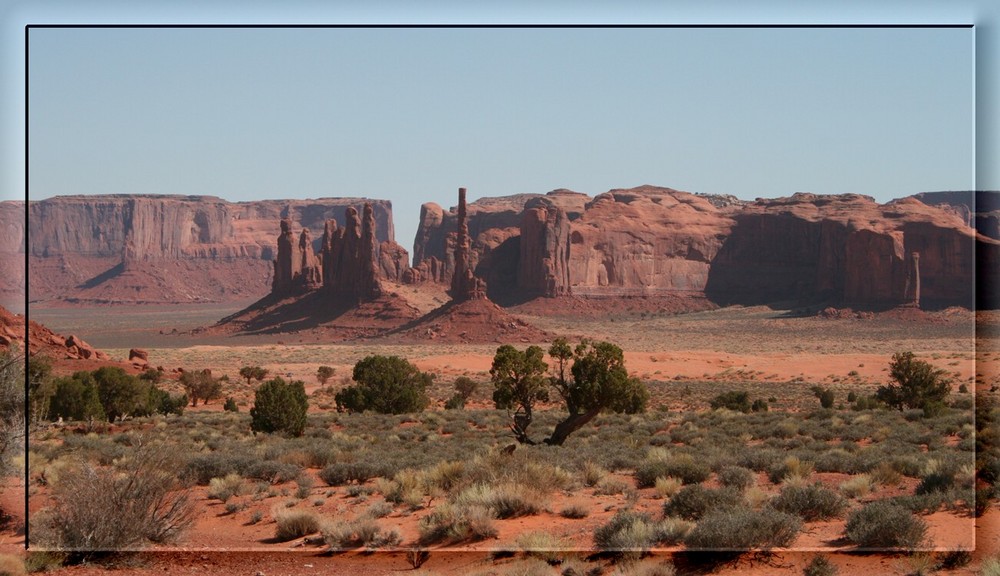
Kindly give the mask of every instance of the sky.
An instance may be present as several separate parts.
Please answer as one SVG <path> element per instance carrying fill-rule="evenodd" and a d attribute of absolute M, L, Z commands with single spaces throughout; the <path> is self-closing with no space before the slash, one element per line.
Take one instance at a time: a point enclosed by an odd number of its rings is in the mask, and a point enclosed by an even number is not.
<path fill-rule="evenodd" d="M 675 11 L 635 1 L 613 10 L 596 4 L 496 9 L 462 9 L 450 3 L 376 10 L 346 3 L 291 2 L 275 12 L 276 4 L 152 2 L 140 8 L 113 1 L 15 3 L 0 15 L 4 59 L 0 64 L 2 82 L 0 184 L 3 198 L 24 198 L 24 24 L 230 23 L 514 23 L 693 23 L 976 24 L 975 28 L 34 28 L 28 32 L 28 196 L 34 200 L 56 195 L 121 193 L 213 195 L 231 200 L 365 196 L 393 201 L 397 241 L 411 249 L 421 202 L 455 205 L 458 186 L 468 187 L 470 199 L 567 188 L 593 195 L 612 189 L 648 184 L 746 198 L 787 196 L 796 192 L 869 194 L 881 202 L 922 191 L 1000 188 L 997 160 L 996 83 L 988 63 L 1000 61 L 995 34 L 996 11 L 977 1 L 814 4 L 812 13 L 780 2 L 673 4 Z"/>

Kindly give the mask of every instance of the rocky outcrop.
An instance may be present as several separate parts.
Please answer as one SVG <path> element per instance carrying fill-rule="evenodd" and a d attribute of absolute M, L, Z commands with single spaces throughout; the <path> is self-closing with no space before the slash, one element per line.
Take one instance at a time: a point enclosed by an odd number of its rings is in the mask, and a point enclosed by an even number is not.
<path fill-rule="evenodd" d="M 30 234 L 28 245 L 30 300 L 58 299 L 81 302 L 174 302 L 225 301 L 265 295 L 273 282 L 271 261 L 276 258 L 274 243 L 274 222 L 286 218 L 295 229 L 308 229 L 311 240 L 321 236 L 326 221 L 332 219 L 343 225 L 344 209 L 350 205 L 359 210 L 367 201 L 372 204 L 379 242 L 392 241 L 394 232 L 390 202 L 350 198 L 328 198 L 313 200 L 272 200 L 236 203 L 205 196 L 108 195 L 104 196 L 66 196 L 30 203 L 27 210 Z M 24 220 L 24 203 L 6 203 L 11 209 L 0 210 L 0 229 L 17 236 L 18 224 Z"/>
<path fill-rule="evenodd" d="M 915 277 L 912 254 L 919 254 L 920 304 L 933 307 L 956 305 L 972 307 L 973 298 L 976 233 L 963 222 L 959 214 L 931 207 L 911 197 L 882 205 L 867 196 L 797 194 L 789 198 L 759 200 L 733 215 L 736 223 L 713 264 L 706 294 L 719 303 L 755 303 L 833 301 L 861 308 L 886 308 L 914 302 Z"/>
<path fill-rule="evenodd" d="M 384 293 L 381 284 L 382 280 L 397 281 L 408 273 L 408 254 L 394 242 L 387 241 L 379 243 L 377 239 L 377 225 L 372 204 L 364 204 L 362 218 L 354 207 L 347 208 L 345 215 L 346 226 L 340 229 L 334 221 L 328 221 L 322 240 L 323 277 L 323 290 L 333 298 L 363 301 L 376 299 Z"/>
<path fill-rule="evenodd" d="M 474 274 L 474 267 L 470 260 L 471 246 L 467 218 L 466 188 L 459 188 L 459 200 L 457 218 L 457 228 L 454 253 L 454 269 L 449 294 L 453 301 L 459 302 L 486 298 L 486 283 Z"/>
<path fill-rule="evenodd" d="M 526 205 L 522 216 L 519 245 L 518 288 L 522 291 L 547 297 L 566 295 L 571 292 L 570 271 L 570 222 L 566 211 L 545 198 L 530 200 Z"/>

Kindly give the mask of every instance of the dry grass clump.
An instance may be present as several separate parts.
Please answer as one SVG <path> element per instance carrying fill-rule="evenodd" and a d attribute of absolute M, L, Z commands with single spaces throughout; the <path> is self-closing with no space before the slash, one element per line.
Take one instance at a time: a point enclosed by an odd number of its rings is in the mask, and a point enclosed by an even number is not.
<path fill-rule="evenodd" d="M 844 496 L 857 499 L 866 496 L 871 492 L 874 483 L 870 474 L 861 474 L 855 476 L 839 485 L 839 489 Z"/>
<path fill-rule="evenodd" d="M 578 502 L 573 503 L 569 503 L 561 509 L 559 513 L 561 517 L 572 519 L 581 519 L 586 517 L 589 515 L 590 511 L 589 507 L 584 503 Z"/>
<path fill-rule="evenodd" d="M 219 500 L 225 504 L 231 497 L 244 494 L 244 480 L 240 474 L 234 472 L 220 478 L 212 478 L 209 483 L 207 494 L 208 498 Z"/>
<path fill-rule="evenodd" d="M 722 510 L 735 507 L 743 502 L 741 495 L 737 490 L 730 488 L 710 489 L 698 484 L 693 484 L 684 487 L 663 505 L 664 516 L 676 517 L 688 520 L 697 520 L 711 510 Z"/>
<path fill-rule="evenodd" d="M 419 522 L 420 544 L 425 545 L 442 542 L 451 544 L 461 542 L 483 540 L 497 535 L 497 530 L 493 522 L 493 516 L 489 509 L 483 506 L 463 506 L 444 503 Z"/>
<path fill-rule="evenodd" d="M 352 549 L 362 546 L 368 549 L 373 549 L 398 546 L 402 539 L 397 529 L 383 530 L 372 516 L 365 514 L 352 521 L 339 521 L 323 524 L 320 531 L 325 542 L 331 549 L 336 551 Z"/>
<path fill-rule="evenodd" d="M 312 511 L 298 509 L 276 508 L 271 512 L 276 522 L 275 540 L 282 542 L 288 541 L 318 532 L 320 528 L 320 517 Z"/>
<path fill-rule="evenodd" d="M 789 456 L 780 464 L 769 471 L 769 479 L 772 483 L 777 484 L 784 482 L 803 480 L 807 480 L 812 473 L 814 467 L 812 462 L 804 461 L 795 456 Z"/>
<path fill-rule="evenodd" d="M 503 519 L 536 514 L 543 509 L 544 498 L 542 494 L 529 488 L 510 483 L 506 483 L 496 486 L 481 484 L 472 485 L 460 492 L 452 499 L 453 503 L 461 507 L 483 507 L 490 511 L 495 517 Z"/>
<path fill-rule="evenodd" d="M 681 480 L 683 484 L 697 484 L 707 479 L 711 473 L 711 469 L 704 463 L 696 461 L 693 456 L 686 454 L 668 455 L 663 449 L 651 449 L 646 459 L 636 468 L 635 475 L 638 488 L 646 488 L 654 486 L 657 478 L 675 477 Z"/>
<path fill-rule="evenodd" d="M 565 541 L 547 532 L 534 531 L 520 534 L 515 541 L 517 545 L 527 556 L 539 558 L 547 562 L 554 562 L 558 560 L 560 556 L 564 551 L 572 549 L 571 545 Z"/>
<path fill-rule="evenodd" d="M 673 496 L 681 489 L 683 484 L 680 479 L 671 477 L 661 477 L 656 479 L 654 490 L 654 497 L 663 498 L 669 498 Z"/>

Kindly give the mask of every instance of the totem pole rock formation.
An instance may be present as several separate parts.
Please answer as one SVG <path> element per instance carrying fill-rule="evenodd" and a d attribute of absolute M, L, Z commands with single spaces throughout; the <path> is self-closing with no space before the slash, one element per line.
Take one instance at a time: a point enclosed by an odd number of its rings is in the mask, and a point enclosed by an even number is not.
<path fill-rule="evenodd" d="M 308 228 L 303 228 L 299 238 L 300 268 L 300 285 L 307 290 L 315 289 L 322 285 L 322 272 L 320 263 L 312 248 L 312 243 L 311 234 Z"/>
<path fill-rule="evenodd" d="M 323 288 L 333 296 L 365 300 L 377 299 L 382 293 L 380 284 L 379 245 L 376 239 L 376 226 L 373 208 L 368 202 L 364 206 L 364 219 L 359 216 L 357 209 L 349 206 L 346 210 L 346 226 L 339 229 L 335 220 L 327 220 L 322 242 L 323 274 Z"/>
<path fill-rule="evenodd" d="M 449 294 L 455 303 L 486 298 L 486 286 L 483 280 L 475 276 L 470 263 L 470 252 L 471 244 L 469 236 L 467 217 L 466 188 L 459 188 L 459 198 L 457 230 L 454 253 L 454 270 Z"/>
<path fill-rule="evenodd" d="M 281 232 L 277 240 L 277 257 L 273 260 L 274 268 L 274 274 L 272 284 L 272 294 L 283 295 L 291 292 L 294 285 L 293 280 L 300 273 L 302 261 L 299 252 L 299 246 L 294 240 L 294 236 L 291 230 L 291 221 L 283 218 L 280 223 Z"/>
<path fill-rule="evenodd" d="M 920 304 L 920 272 L 919 263 L 920 253 L 915 251 L 910 253 L 910 258 L 908 264 L 907 271 L 906 284 L 904 294 L 904 306 L 910 307 L 919 308 Z"/>

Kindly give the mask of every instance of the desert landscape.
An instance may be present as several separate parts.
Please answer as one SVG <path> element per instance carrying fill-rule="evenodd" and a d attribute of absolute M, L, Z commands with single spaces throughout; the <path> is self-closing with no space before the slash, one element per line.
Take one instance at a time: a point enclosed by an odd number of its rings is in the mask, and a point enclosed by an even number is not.
<path fill-rule="evenodd" d="M 26 455 L 15 455 L 2 502 L 7 517 L 0 546 L 34 571 L 74 574 L 230 573 L 617 574 L 928 574 L 995 574 L 1000 568 L 996 394 L 1000 388 L 997 193 L 925 193 L 882 204 L 861 195 L 810 195 L 749 201 L 646 186 L 589 196 L 566 190 L 466 202 L 464 188 L 453 208 L 424 204 L 412 256 L 394 240 L 391 203 L 364 198 L 242 203 L 195 197 L 59 197 L 0 210 L 0 218 L 28 268 L 3 276 L 5 297 L 28 287 L 28 317 L 3 313 L 3 343 L 30 350 L 29 441 Z M 132 507 L 114 499 L 139 488 L 151 504 Z M 31 238 L 17 225 L 17 208 L 27 214 Z"/>

